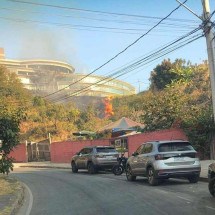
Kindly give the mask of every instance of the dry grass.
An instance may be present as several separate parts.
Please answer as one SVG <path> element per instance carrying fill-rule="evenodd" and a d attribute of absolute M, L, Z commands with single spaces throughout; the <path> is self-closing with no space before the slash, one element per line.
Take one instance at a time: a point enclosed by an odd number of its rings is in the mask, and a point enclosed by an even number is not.
<path fill-rule="evenodd" d="M 16 180 L 4 175 L 0 175 L 0 198 L 9 195 L 15 196 L 15 198 L 16 198 L 18 194 L 21 190 L 21 186 L 19 182 Z M 13 200 L 10 198 L 12 202 L 8 202 L 3 209 L 3 210 L 0 211 L 0 215 L 10 215 L 11 213 L 12 208 L 11 205 L 12 204 L 14 200 Z"/>
<path fill-rule="evenodd" d="M 0 215 L 11 215 L 11 207 L 6 207 L 3 209 L 4 210 L 0 212 Z"/>
<path fill-rule="evenodd" d="M 12 194 L 17 188 L 17 186 L 19 186 L 18 182 L 14 180 L 7 177 L 8 176 L 0 175 L 0 195 L 5 195 Z"/>

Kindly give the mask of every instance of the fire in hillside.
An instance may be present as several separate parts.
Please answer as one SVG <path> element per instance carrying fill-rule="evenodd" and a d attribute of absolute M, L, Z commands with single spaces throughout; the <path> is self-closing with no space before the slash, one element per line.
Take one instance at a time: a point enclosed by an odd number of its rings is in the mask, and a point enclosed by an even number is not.
<path fill-rule="evenodd" d="M 108 98 L 107 96 L 104 100 L 105 110 L 105 116 L 106 118 L 110 117 L 114 115 L 114 113 L 112 109 L 112 105 L 111 102 L 112 98 L 110 95 Z"/>

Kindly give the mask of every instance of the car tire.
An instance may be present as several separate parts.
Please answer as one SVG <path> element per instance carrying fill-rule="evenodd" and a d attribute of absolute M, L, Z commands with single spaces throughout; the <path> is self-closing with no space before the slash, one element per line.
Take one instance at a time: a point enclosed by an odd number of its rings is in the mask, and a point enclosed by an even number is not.
<path fill-rule="evenodd" d="M 136 176 L 132 175 L 132 171 L 130 166 L 127 166 L 126 171 L 126 177 L 128 181 L 135 181 L 136 180 Z"/>
<path fill-rule="evenodd" d="M 189 182 L 192 183 L 197 183 L 199 179 L 199 176 L 195 176 L 197 175 L 188 177 Z"/>
<path fill-rule="evenodd" d="M 96 169 L 93 163 L 91 161 L 89 164 L 88 162 L 87 170 L 88 168 L 88 173 L 91 174 L 95 174 L 96 173 Z"/>
<path fill-rule="evenodd" d="M 158 185 L 159 184 L 159 180 L 155 178 L 155 172 L 153 167 L 149 167 L 147 170 L 147 176 L 149 185 L 154 186 Z"/>
<path fill-rule="evenodd" d="M 208 185 L 209 191 L 214 198 L 215 196 L 215 177 L 210 180 Z"/>
<path fill-rule="evenodd" d="M 74 161 L 71 163 L 72 171 L 73 173 L 77 173 L 78 171 L 78 169 Z"/>

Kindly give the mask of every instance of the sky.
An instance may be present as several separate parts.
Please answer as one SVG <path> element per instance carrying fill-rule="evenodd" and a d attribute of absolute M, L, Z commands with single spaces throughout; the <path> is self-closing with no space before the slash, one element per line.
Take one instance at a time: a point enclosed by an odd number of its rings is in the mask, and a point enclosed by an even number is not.
<path fill-rule="evenodd" d="M 124 70 L 126 73 L 120 77 L 120 70 L 131 63 L 148 56 L 164 46 L 197 28 L 201 24 L 201 20 L 182 6 L 149 33 L 141 38 L 134 44 L 124 51 L 123 50 L 143 35 L 163 18 L 176 8 L 180 4 L 175 0 L 80 0 L 22 0 L 31 4 L 21 3 L 17 1 L 0 0 L 0 25 L 1 29 L 0 40 L 0 47 L 5 49 L 6 58 L 11 59 L 43 59 L 63 61 L 73 65 L 78 73 L 82 73 L 87 74 L 95 70 L 95 75 L 109 75 L 115 72 L 119 75 L 118 79 L 125 81 L 136 87 L 137 92 L 148 89 L 150 82 L 149 80 L 151 71 L 165 59 L 169 58 L 173 61 L 178 58 L 184 59 L 193 63 L 200 63 L 204 60 L 207 60 L 207 50 L 205 36 L 177 50 L 157 59 L 151 57 L 137 68 L 133 70 Z M 188 0 L 185 4 L 200 17 L 202 14 L 202 7 L 201 0 Z M 210 0 L 211 13 L 215 8 L 215 0 Z M 100 69 L 97 69 L 122 51 L 123 52 Z M 191 36 L 202 35 L 201 30 Z M 38 5 L 35 4 L 45 4 L 50 6 Z M 211 18 L 214 22 L 215 15 Z"/>

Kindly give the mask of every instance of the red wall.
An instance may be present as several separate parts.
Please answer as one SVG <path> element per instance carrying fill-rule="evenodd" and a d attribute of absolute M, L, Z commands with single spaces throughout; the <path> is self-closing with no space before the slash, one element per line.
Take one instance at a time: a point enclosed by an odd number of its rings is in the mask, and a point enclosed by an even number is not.
<path fill-rule="evenodd" d="M 28 161 L 27 156 L 27 151 L 26 144 L 21 144 L 17 146 L 16 146 L 10 154 L 10 157 L 13 157 L 15 160 L 15 162 L 26 162 Z"/>
<path fill-rule="evenodd" d="M 86 146 L 99 145 L 110 145 L 110 141 L 107 139 L 103 140 L 91 140 L 75 141 L 55 142 L 51 144 L 50 150 L 51 158 L 51 162 L 60 163 L 69 163 L 71 162 L 71 158 L 75 153 L 79 152 L 82 148 Z M 173 139 L 187 140 L 187 138 L 183 130 L 179 129 L 169 129 L 167 130 L 163 130 L 138 134 L 126 137 L 128 138 L 128 154 L 129 156 L 137 149 L 140 144 L 146 142 L 146 141 L 159 140 L 175 140 Z"/>
<path fill-rule="evenodd" d="M 139 134 L 134 135 L 132 136 L 128 136 L 128 151 L 129 157 L 141 144 L 147 141 L 160 140 L 186 140 L 188 139 L 183 130 L 179 129 L 169 129 L 167 130 L 163 130 L 151 132 L 147 132 Z"/>
<path fill-rule="evenodd" d="M 104 139 L 100 140 L 91 140 L 75 141 L 53 142 L 50 147 L 51 161 L 51 162 L 60 163 L 70 163 L 71 159 L 72 156 L 86 146 L 101 145 L 110 145 L 110 140 L 108 139 Z M 132 136 L 128 136 L 127 138 L 128 144 L 128 154 L 129 156 L 137 149 L 140 144 L 146 142 L 146 141 L 159 140 L 172 140 L 176 139 L 187 140 L 187 138 L 185 134 L 182 130 L 178 129 L 169 129 L 167 130 L 163 130 L 138 134 Z M 26 144 L 20 144 L 10 153 L 11 157 L 15 158 L 16 162 L 27 162 L 27 159 Z"/>
<path fill-rule="evenodd" d="M 50 150 L 51 158 L 51 162 L 60 163 L 69 163 L 71 162 L 71 158 L 75 153 L 79 152 L 82 148 L 86 146 L 101 145 L 101 146 L 106 145 L 110 145 L 110 143 L 108 139 L 104 139 L 99 140 L 92 140 L 74 141 L 56 142 L 51 143 Z"/>

